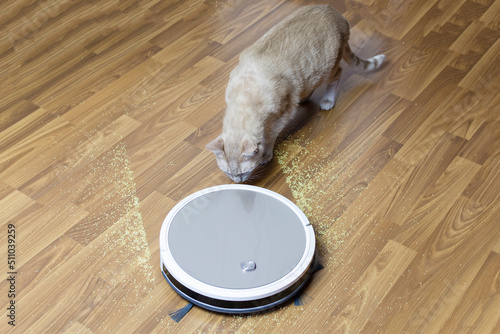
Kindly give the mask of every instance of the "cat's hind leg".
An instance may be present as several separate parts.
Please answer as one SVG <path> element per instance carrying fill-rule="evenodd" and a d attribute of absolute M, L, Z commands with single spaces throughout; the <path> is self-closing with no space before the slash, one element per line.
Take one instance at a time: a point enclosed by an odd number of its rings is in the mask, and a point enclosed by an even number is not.
<path fill-rule="evenodd" d="M 311 99 L 312 93 L 302 99 L 300 99 L 299 103 L 305 103 Z"/>
<path fill-rule="evenodd" d="M 300 103 L 304 103 L 310 100 L 311 97 L 314 91 L 314 90 L 305 97 L 300 99 L 299 102 Z"/>
<path fill-rule="evenodd" d="M 325 94 L 324 95 L 320 102 L 320 108 L 323 110 L 329 110 L 333 108 L 335 106 L 339 83 L 342 70 L 340 67 L 337 67 L 336 71 L 335 71 L 333 76 L 332 76 L 329 84 L 327 85 Z"/>

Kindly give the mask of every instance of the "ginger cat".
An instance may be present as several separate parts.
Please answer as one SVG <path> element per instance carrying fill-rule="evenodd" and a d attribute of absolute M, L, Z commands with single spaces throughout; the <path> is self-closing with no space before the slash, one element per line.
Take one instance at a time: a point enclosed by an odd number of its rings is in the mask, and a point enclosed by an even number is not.
<path fill-rule="evenodd" d="M 214 152 L 219 168 L 237 183 L 246 181 L 259 166 L 267 163 L 273 158 L 273 149 L 276 139 L 297 113 L 299 103 L 308 99 L 319 85 L 327 83 L 327 90 L 320 102 L 321 109 L 329 110 L 335 106 L 337 92 L 341 71 L 339 65 L 341 58 L 348 64 L 360 70 L 373 70 L 379 68 L 386 57 L 381 54 L 366 60 L 358 58 L 351 50 L 348 43 L 349 35 L 349 26 L 347 20 L 338 12 L 328 5 L 313 5 L 300 8 L 271 29 L 251 46 L 241 53 L 238 64 L 231 73 L 226 91 L 226 100 L 227 106 L 223 124 L 222 134 L 205 147 Z"/>

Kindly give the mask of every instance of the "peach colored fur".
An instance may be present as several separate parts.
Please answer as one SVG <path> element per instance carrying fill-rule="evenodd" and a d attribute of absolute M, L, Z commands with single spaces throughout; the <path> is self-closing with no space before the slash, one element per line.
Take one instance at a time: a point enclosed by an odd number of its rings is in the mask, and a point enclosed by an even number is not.
<path fill-rule="evenodd" d="M 214 152 L 219 168 L 236 182 L 242 182 L 248 179 L 259 166 L 271 160 L 276 139 L 296 115 L 299 103 L 308 99 L 315 89 L 322 84 L 327 84 L 326 92 L 320 103 L 321 108 L 327 110 L 334 107 L 341 70 L 339 64 L 341 59 L 360 70 L 372 70 L 378 68 L 385 59 L 385 55 L 378 55 L 367 60 L 362 60 L 352 53 L 348 43 L 349 35 L 349 26 L 347 20 L 338 12 L 328 5 L 313 5 L 300 8 L 271 29 L 251 46 L 242 52 L 238 64 L 231 73 L 226 92 L 226 113 L 224 118 L 222 134 L 208 144 L 207 148 Z"/>

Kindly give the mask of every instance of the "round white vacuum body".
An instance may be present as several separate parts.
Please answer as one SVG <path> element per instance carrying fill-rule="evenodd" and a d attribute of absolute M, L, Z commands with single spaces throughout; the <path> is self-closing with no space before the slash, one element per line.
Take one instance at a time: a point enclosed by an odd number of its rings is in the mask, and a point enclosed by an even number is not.
<path fill-rule="evenodd" d="M 272 191 L 258 187 L 246 185 L 224 185 L 209 188 L 195 193 L 180 201 L 169 213 L 163 223 L 160 235 L 160 252 L 162 272 L 173 289 L 183 297 L 196 305 L 214 311 L 228 313 L 245 313 L 259 311 L 273 307 L 289 299 L 301 289 L 312 275 L 315 250 L 315 239 L 313 229 L 303 212 L 288 199 Z"/>

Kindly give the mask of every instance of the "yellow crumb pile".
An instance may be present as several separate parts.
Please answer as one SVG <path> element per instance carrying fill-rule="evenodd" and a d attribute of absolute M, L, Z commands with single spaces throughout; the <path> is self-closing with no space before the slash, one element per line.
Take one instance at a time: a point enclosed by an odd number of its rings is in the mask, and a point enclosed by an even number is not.
<path fill-rule="evenodd" d="M 349 164 L 336 150 L 330 150 L 318 144 L 313 140 L 306 139 L 302 136 L 298 138 L 289 137 L 279 142 L 275 149 L 275 155 L 286 177 L 286 181 L 291 190 L 297 205 L 305 214 L 313 225 L 317 236 L 318 249 L 327 262 L 338 261 L 335 257 L 334 251 L 342 246 L 350 232 L 348 223 L 333 213 L 339 210 L 339 203 L 348 191 L 348 185 L 344 183 L 344 179 L 349 179 L 354 173 Z"/>

